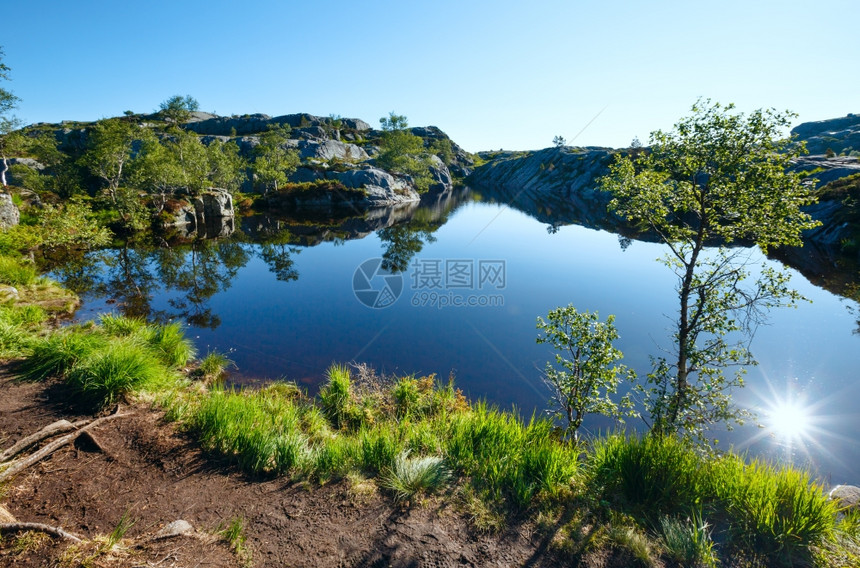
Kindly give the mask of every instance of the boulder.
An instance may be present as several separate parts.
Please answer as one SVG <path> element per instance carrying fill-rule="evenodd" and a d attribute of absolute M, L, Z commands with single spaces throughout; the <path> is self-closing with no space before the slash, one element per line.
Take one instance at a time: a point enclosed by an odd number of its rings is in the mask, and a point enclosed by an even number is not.
<path fill-rule="evenodd" d="M 336 179 L 349 188 L 364 189 L 366 193 L 365 201 L 370 205 L 376 206 L 381 205 L 389 205 L 420 200 L 420 196 L 415 192 L 407 181 L 398 178 L 383 170 L 370 166 L 366 166 L 361 168 L 335 174 Z"/>
<path fill-rule="evenodd" d="M 360 161 L 368 158 L 367 153 L 359 146 L 334 140 L 326 140 L 321 142 L 313 141 L 302 141 L 298 142 L 298 148 L 302 159 L 316 159 L 328 161 L 334 159 L 345 161 Z"/>
<path fill-rule="evenodd" d="M 453 187 L 453 180 L 450 172 L 448 168 L 438 156 L 433 155 L 431 158 L 432 165 L 430 167 L 430 173 L 433 181 L 429 189 L 434 192 L 439 192 L 450 191 Z"/>
<path fill-rule="evenodd" d="M 18 224 L 20 219 L 20 213 L 17 207 L 12 200 L 12 196 L 6 193 L 0 193 L 0 229 L 6 230 Z"/>
<path fill-rule="evenodd" d="M 228 191 L 220 189 L 211 189 L 203 193 L 194 200 L 194 207 L 197 220 L 199 225 L 203 225 L 207 220 L 227 217 L 232 218 L 234 215 L 234 209 L 231 195 Z"/>
<path fill-rule="evenodd" d="M 836 485 L 829 493 L 829 498 L 837 502 L 840 508 L 846 508 L 860 509 L 860 487 L 849 485 Z"/>

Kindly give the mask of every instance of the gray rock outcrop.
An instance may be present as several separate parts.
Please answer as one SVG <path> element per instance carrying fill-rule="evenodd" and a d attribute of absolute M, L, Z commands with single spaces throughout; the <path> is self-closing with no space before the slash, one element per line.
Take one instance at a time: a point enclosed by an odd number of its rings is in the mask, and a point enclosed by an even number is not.
<path fill-rule="evenodd" d="M 792 129 L 791 134 L 801 140 L 805 141 L 810 154 L 823 154 L 829 149 L 837 153 L 853 150 L 860 150 L 860 114 L 849 114 L 844 117 L 820 121 L 803 123 Z"/>
<path fill-rule="evenodd" d="M 337 173 L 333 176 L 347 188 L 362 189 L 367 193 L 364 201 L 370 206 L 392 205 L 406 202 L 419 201 L 420 197 L 412 188 L 408 182 L 380 169 L 370 166 L 365 166 L 361 168 Z"/>
<path fill-rule="evenodd" d="M 208 219 L 225 218 L 230 218 L 234 217 L 234 211 L 232 197 L 230 193 L 225 190 L 215 189 L 211 189 L 198 196 L 194 201 L 195 214 L 200 224 Z"/>
<path fill-rule="evenodd" d="M 0 193 L 0 229 L 6 230 L 18 224 L 20 220 L 20 213 L 17 207 L 12 200 L 12 196 L 6 193 Z"/>
<path fill-rule="evenodd" d="M 537 203 L 548 198 L 564 201 L 570 209 L 576 210 L 579 218 L 577 222 L 586 226 L 609 227 L 620 225 L 620 220 L 606 210 L 611 195 L 598 189 L 598 178 L 606 174 L 612 159 L 612 150 L 605 148 L 554 148 L 530 152 L 510 153 L 499 155 L 475 170 L 467 180 L 470 186 L 480 189 L 497 190 Z"/>
<path fill-rule="evenodd" d="M 356 145 L 335 140 L 326 140 L 322 141 L 300 141 L 297 146 L 302 159 L 317 159 L 326 161 L 336 159 L 344 161 L 359 161 L 368 159 L 368 154 L 360 147 Z"/>

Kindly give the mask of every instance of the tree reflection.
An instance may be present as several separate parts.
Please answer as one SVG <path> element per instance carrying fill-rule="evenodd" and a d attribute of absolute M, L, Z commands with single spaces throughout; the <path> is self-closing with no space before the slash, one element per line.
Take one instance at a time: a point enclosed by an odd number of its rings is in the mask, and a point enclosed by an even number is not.
<path fill-rule="evenodd" d="M 250 254 L 241 243 L 230 241 L 213 241 L 197 240 L 185 250 L 165 248 L 156 250 L 153 259 L 156 272 L 164 287 L 181 293 L 170 298 L 166 301 L 172 310 L 155 313 L 155 319 L 182 318 L 192 326 L 214 329 L 220 325 L 221 319 L 212 309 L 208 302 L 217 293 L 227 290 L 240 269 L 246 265 L 250 258 Z"/>
<path fill-rule="evenodd" d="M 384 251 L 382 255 L 382 269 L 397 273 L 406 271 L 412 258 L 422 250 L 425 243 L 432 243 L 436 241 L 434 234 L 447 220 L 447 212 L 440 216 L 434 215 L 432 211 L 427 209 L 418 209 L 415 214 L 410 220 L 379 230 L 377 234 L 384 247 Z"/>

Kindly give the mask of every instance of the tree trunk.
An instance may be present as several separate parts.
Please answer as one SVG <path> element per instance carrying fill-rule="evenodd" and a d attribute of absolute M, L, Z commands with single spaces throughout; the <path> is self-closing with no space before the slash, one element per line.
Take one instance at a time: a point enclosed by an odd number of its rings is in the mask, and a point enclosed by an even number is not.
<path fill-rule="evenodd" d="M 9 169 L 6 156 L 4 155 L 2 158 L 2 170 L 0 170 L 0 183 L 1 181 L 4 188 L 8 186 L 6 177 L 6 173 Z"/>

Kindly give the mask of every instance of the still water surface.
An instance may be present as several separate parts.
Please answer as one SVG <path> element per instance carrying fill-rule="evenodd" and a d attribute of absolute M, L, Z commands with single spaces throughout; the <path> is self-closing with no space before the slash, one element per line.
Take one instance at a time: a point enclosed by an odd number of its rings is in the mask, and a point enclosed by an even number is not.
<path fill-rule="evenodd" d="M 201 352 L 214 349 L 228 353 L 237 366 L 232 376 L 238 383 L 285 378 L 315 390 L 331 362 L 366 362 L 384 374 L 434 374 L 443 379 L 451 375 L 470 398 L 483 398 L 526 415 L 543 410 L 548 394 L 540 373 L 551 354 L 549 346 L 536 344 L 536 317 L 570 302 L 580 309 L 615 315 L 626 364 L 644 375 L 650 368 L 649 357 L 667 345 L 677 304 L 674 273 L 655 260 L 666 252 L 660 244 L 625 240 L 610 232 L 554 222 L 551 211 L 536 215 L 547 223 L 485 195 L 465 193 L 428 204 L 368 213 L 295 213 L 279 220 L 260 217 L 245 218 L 231 239 L 199 242 L 193 246 L 108 250 L 91 255 L 86 264 L 60 268 L 55 275 L 80 291 L 85 302 L 77 318 L 88 319 L 110 310 L 162 319 L 182 319 Z M 809 466 L 826 481 L 856 483 L 860 459 L 857 366 L 856 306 L 816 286 L 793 270 L 792 285 L 813 302 L 770 312 L 769 325 L 759 328 L 751 347 L 760 365 L 749 370 L 746 388 L 736 394 L 736 401 L 758 412 L 764 427 L 748 426 L 721 436 L 722 442 L 770 459 Z M 610 423 L 594 418 L 584 424 L 589 431 L 610 428 Z M 377 263 L 362 264 L 381 257 L 393 276 L 373 272 Z M 385 308 L 369 308 L 364 303 L 387 304 Z M 393 294 L 373 297 L 379 291 Z"/>

